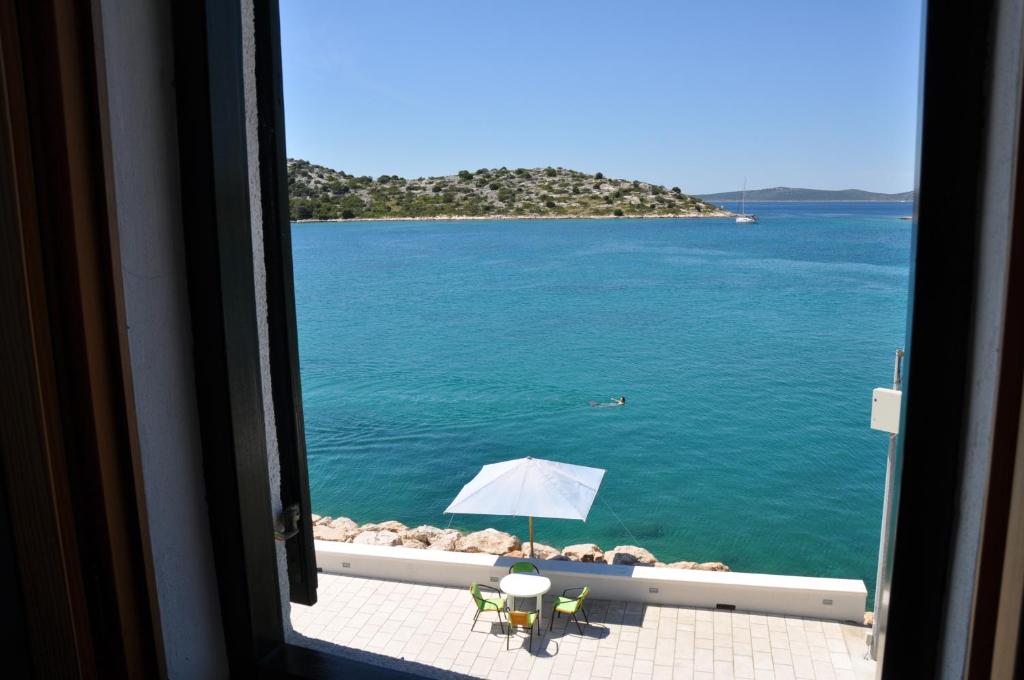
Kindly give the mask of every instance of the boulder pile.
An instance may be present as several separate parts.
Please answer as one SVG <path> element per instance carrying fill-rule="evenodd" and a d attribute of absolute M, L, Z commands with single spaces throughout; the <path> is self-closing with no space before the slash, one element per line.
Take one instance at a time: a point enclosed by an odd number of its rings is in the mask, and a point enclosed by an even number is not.
<path fill-rule="evenodd" d="M 490 554 L 511 557 L 524 557 L 529 549 L 517 536 L 491 528 L 466 534 L 454 529 L 443 529 L 427 525 L 410 528 L 400 522 L 390 521 L 360 525 L 352 519 L 345 517 L 330 518 L 314 514 L 312 518 L 314 539 L 367 545 L 396 546 L 418 549 Z M 643 566 L 710 571 L 731 571 L 728 566 L 720 562 L 705 562 L 681 561 L 666 563 L 659 561 L 653 553 L 639 546 L 621 545 L 606 551 L 594 543 L 573 544 L 562 549 L 539 543 L 534 543 L 534 558 L 545 560 L 563 560 L 627 566 Z"/>

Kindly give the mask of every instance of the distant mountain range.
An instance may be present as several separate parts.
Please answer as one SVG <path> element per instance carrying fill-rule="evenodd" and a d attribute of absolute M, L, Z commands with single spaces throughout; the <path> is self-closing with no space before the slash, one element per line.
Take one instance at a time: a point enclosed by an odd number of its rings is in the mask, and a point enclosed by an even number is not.
<path fill-rule="evenodd" d="M 912 202 L 914 198 L 914 191 L 890 194 L 865 191 L 856 189 L 836 190 L 826 190 L 784 187 L 773 187 L 764 189 L 746 190 L 746 200 L 754 202 L 789 201 L 809 202 L 813 201 L 830 202 L 861 201 Z M 741 197 L 741 191 L 734 191 L 700 195 L 697 197 L 713 203 L 723 201 L 739 201 Z"/>

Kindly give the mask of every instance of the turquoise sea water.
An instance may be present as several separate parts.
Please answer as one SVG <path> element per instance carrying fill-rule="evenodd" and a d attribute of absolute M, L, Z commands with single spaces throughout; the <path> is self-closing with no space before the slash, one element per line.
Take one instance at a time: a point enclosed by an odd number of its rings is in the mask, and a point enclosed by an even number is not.
<path fill-rule="evenodd" d="M 473 530 L 491 526 L 525 535 L 526 519 L 441 514 L 448 503 L 483 464 L 529 455 L 608 469 L 588 522 L 537 520 L 537 541 L 558 546 L 581 542 L 643 545 L 663 560 L 725 561 L 733 570 L 861 578 L 873 589 L 881 512 L 887 437 L 868 428 L 871 389 L 890 384 L 894 349 L 904 341 L 910 236 L 908 204 L 747 204 L 762 219 L 759 225 L 737 225 L 730 219 L 380 222 L 293 225 L 296 296 L 310 480 L 314 512 L 366 521 L 393 519 Z M 622 408 L 590 408 L 588 402 L 622 394 L 629 400 Z"/>

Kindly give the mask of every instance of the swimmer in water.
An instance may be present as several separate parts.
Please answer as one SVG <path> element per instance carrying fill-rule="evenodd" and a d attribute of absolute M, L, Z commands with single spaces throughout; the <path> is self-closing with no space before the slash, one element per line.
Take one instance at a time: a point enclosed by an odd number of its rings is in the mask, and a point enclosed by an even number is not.
<path fill-rule="evenodd" d="M 621 406 L 626 404 L 626 400 L 625 396 L 621 396 L 617 398 L 612 398 L 611 402 L 607 403 L 599 403 L 594 401 L 590 401 L 589 404 L 592 407 L 608 407 Z"/>
<path fill-rule="evenodd" d="M 626 401 L 626 400 L 625 396 L 620 396 L 617 400 L 613 400 L 619 405 L 625 405 Z"/>

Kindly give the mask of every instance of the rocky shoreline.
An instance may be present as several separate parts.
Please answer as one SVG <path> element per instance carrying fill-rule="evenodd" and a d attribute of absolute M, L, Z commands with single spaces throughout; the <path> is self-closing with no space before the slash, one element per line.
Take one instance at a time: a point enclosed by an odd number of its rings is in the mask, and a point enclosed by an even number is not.
<path fill-rule="evenodd" d="M 735 213 L 723 210 L 666 214 L 594 215 L 588 214 L 549 215 L 537 214 L 501 214 L 477 216 L 453 215 L 390 217 L 372 217 L 328 218 L 321 219 L 311 218 L 289 220 L 294 223 L 358 222 L 434 221 L 506 221 L 529 220 L 577 220 L 642 219 L 684 219 L 734 217 Z"/>
<path fill-rule="evenodd" d="M 367 545 L 394 546 L 418 549 L 490 554 L 511 557 L 524 557 L 528 549 L 517 536 L 491 528 L 466 534 L 456 529 L 443 529 L 427 525 L 410 528 L 396 520 L 361 525 L 347 517 L 334 518 L 313 514 L 312 518 L 314 539 Z M 620 545 L 606 551 L 591 543 L 573 544 L 562 549 L 534 542 L 534 557 L 543 560 L 560 560 L 632 566 L 645 566 L 710 571 L 731 571 L 728 566 L 720 562 L 703 562 L 681 561 L 666 563 L 659 561 L 652 552 L 638 546 Z"/>

